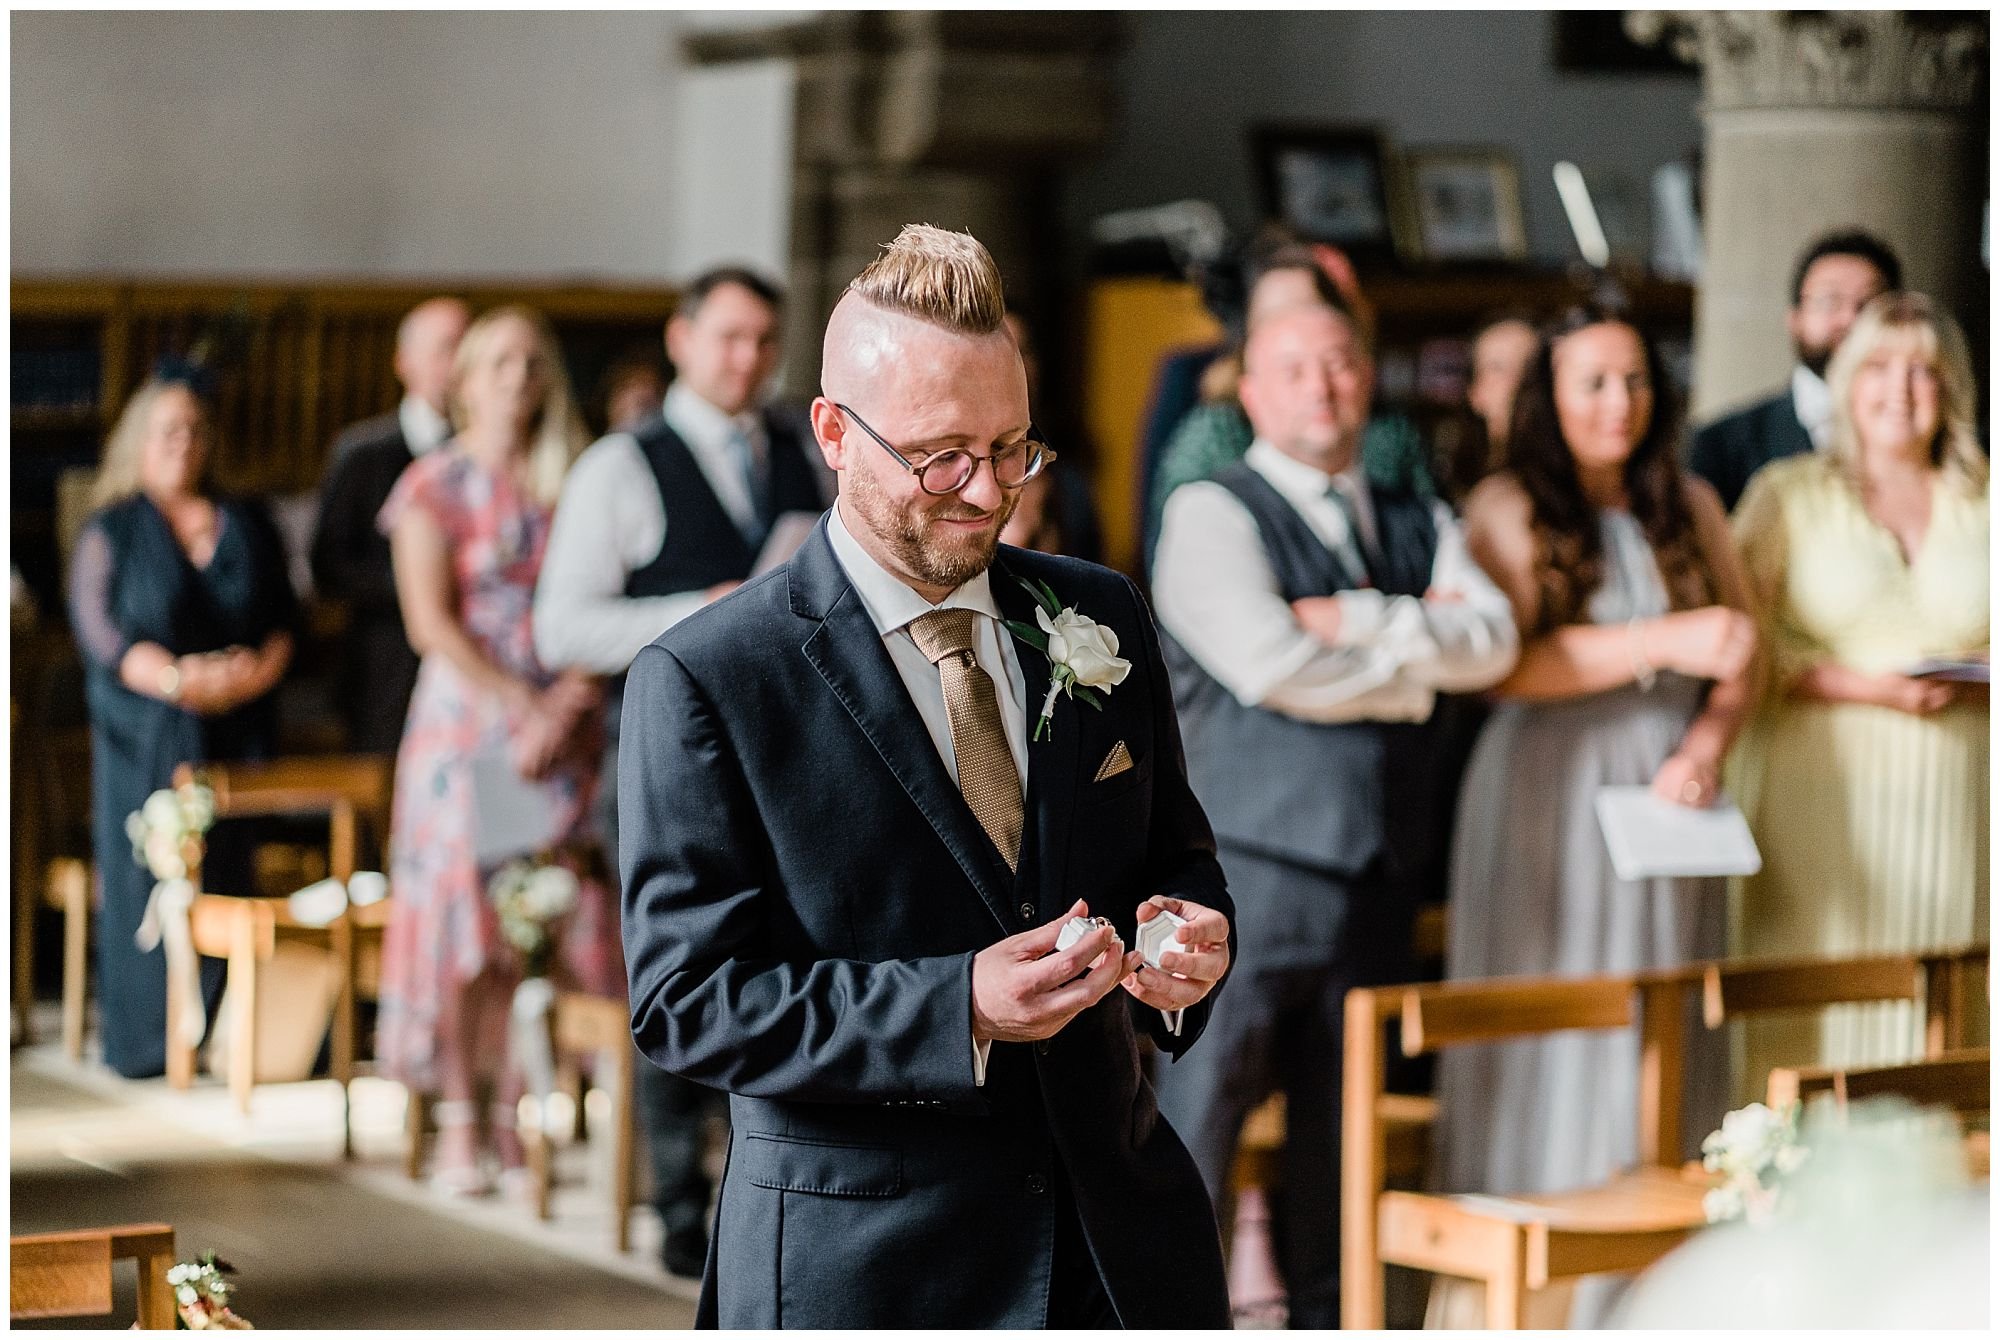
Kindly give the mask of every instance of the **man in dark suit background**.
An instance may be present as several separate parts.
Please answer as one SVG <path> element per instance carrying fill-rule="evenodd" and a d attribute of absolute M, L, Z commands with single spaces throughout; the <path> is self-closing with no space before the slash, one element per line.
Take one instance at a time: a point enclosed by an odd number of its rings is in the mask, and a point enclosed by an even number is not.
<path fill-rule="evenodd" d="M 438 297 L 418 305 L 404 317 L 398 329 L 393 367 L 406 393 L 395 412 L 349 426 L 336 439 L 310 551 L 314 584 L 321 595 L 347 602 L 348 618 L 335 703 L 346 722 L 351 750 L 394 755 L 399 747 L 419 662 L 407 639 L 396 594 L 388 539 L 377 529 L 377 515 L 403 470 L 417 457 L 435 449 L 451 436 L 447 404 L 457 346 L 471 317 L 467 306 L 456 298 Z"/>
<path fill-rule="evenodd" d="M 1828 363 L 1863 306 L 1875 296 L 1901 287 L 1901 263 L 1886 243 L 1860 230 L 1844 229 L 1821 236 L 1802 254 L 1792 277 L 1792 305 L 1786 321 L 1798 358 L 1785 391 L 1732 413 L 1695 431 L 1688 466 L 1716 488 L 1726 508 L 1733 509 L 1752 475 L 1771 461 L 1811 451 L 1823 445 L 1833 409 L 1824 378 Z"/>
<path fill-rule="evenodd" d="M 691 281 L 665 331 L 677 376 L 670 390 L 636 426 L 609 434 L 581 454 L 565 480 L 534 597 L 533 624 L 538 658 L 551 670 L 575 668 L 609 679 L 604 828 L 609 849 L 616 850 L 616 761 L 622 711 L 620 686 L 635 654 L 662 632 L 749 577 L 772 523 L 786 512 L 820 513 L 825 505 L 818 454 L 805 427 L 765 403 L 765 392 L 779 362 L 782 294 L 774 284 L 747 269 L 722 266 Z M 672 1274 L 699 1277 L 707 1254 L 711 1183 L 702 1158 L 706 1119 L 718 1098 L 708 1089 L 644 1064 L 638 1075 L 638 1105 L 646 1131 L 655 1206 L 662 1223 L 661 1265 Z"/>
<path fill-rule="evenodd" d="M 1196 1041 L 1230 957 L 1230 908 L 1206 819 L 1188 786 L 1158 638 L 1136 589 L 1122 576 L 1073 560 L 996 547 L 1016 490 L 1047 458 L 1031 438 L 1025 383 L 991 256 L 970 237 L 912 225 L 852 284 L 830 320 L 813 430 L 839 481 L 839 501 L 791 563 L 685 619 L 636 656 L 626 687 L 619 784 L 624 927 L 636 1041 L 662 1067 L 731 1093 L 732 1142 L 703 1289 L 701 1321 L 733 1327 L 1228 1326 L 1219 1236 L 1198 1171 L 1156 1106 L 1137 1048 L 1142 1033 L 1173 1058 Z M 1001 623 L 1038 624 L 1024 579 L 1044 583 L 1099 631 L 1074 624 L 1055 650 L 1100 692 L 1100 710 L 1051 692 L 1051 662 Z M 1157 969 L 1126 949 L 1164 909 L 1187 921 Z M 1057 952 L 1062 924 L 1088 909 L 1113 921 Z"/>

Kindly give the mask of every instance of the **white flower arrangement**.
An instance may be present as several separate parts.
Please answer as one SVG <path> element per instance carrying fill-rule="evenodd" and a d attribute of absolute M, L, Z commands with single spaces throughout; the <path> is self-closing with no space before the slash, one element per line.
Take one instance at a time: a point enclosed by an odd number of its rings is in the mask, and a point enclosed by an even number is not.
<path fill-rule="evenodd" d="M 1721 1128 L 1703 1139 L 1703 1168 L 1724 1175 L 1722 1183 L 1705 1194 L 1702 1207 L 1709 1223 L 1722 1223 L 1741 1219 L 1756 1227 L 1769 1222 L 1776 1214 L 1784 1181 L 1805 1164 L 1809 1151 L 1799 1138 L 1800 1107 L 1796 1102 L 1778 1112 L 1759 1102 L 1726 1114 Z"/>
<path fill-rule="evenodd" d="M 166 1280 L 174 1292 L 178 1321 L 183 1329 L 254 1329 L 252 1324 L 231 1310 L 229 1303 L 235 1288 L 223 1277 L 234 1268 L 222 1261 L 212 1251 L 204 1253 L 198 1261 L 177 1263 L 167 1271 Z"/>
<path fill-rule="evenodd" d="M 581 890 L 575 873 L 552 858 L 532 859 L 522 858 L 507 862 L 494 872 L 487 884 L 488 897 L 496 909 L 503 937 L 524 957 L 527 977 L 544 976 L 552 959 L 557 922 L 575 908 Z"/>
<path fill-rule="evenodd" d="M 1114 631 L 1064 605 L 1047 584 L 1016 579 L 1037 600 L 1036 627 L 1014 620 L 1003 621 L 1010 632 L 1049 658 L 1052 678 L 1032 738 L 1038 741 L 1048 732 L 1057 697 L 1065 694 L 1102 711 L 1104 693 L 1122 682 L 1130 672 L 1131 662 L 1116 655 L 1119 643 Z"/>
<path fill-rule="evenodd" d="M 155 790 L 138 811 L 128 816 L 125 827 L 133 846 L 135 862 L 147 868 L 157 881 L 186 879 L 203 854 L 203 837 L 213 824 L 215 813 L 214 791 L 198 780 L 177 788 Z"/>

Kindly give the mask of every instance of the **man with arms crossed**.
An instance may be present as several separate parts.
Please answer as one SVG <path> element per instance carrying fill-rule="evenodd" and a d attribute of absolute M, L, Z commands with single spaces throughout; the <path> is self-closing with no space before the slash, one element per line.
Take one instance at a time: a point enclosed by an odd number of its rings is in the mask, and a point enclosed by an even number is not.
<path fill-rule="evenodd" d="M 679 624 L 637 656 L 628 682 L 620 768 L 621 868 L 635 1038 L 663 1068 L 731 1092 L 733 1134 L 699 1317 L 734 1327 L 1227 1326 L 1228 1312 L 1216 1223 L 1194 1163 L 1159 1113 L 1140 1065 L 1139 1035 L 1176 1057 L 1196 1041 L 1229 962 L 1230 907 L 1205 818 L 1188 787 L 1157 635 L 1131 582 L 1092 564 L 996 546 L 1019 488 L 1049 457 L 1031 434 L 1024 377 L 991 256 L 971 237 L 912 225 L 849 288 L 830 319 L 813 430 L 839 481 L 839 503 L 789 564 Z M 1046 583 L 1065 606 L 1103 625 L 1132 663 L 1093 708 L 1049 691 L 1050 661 L 1000 622 L 1038 623 L 1022 578 Z M 1169 911 L 1186 922 L 1156 968 L 1129 951 L 1140 924 Z M 1088 911 L 1111 920 L 1057 951 L 1065 922 Z"/>
<path fill-rule="evenodd" d="M 1359 458 L 1374 373 L 1364 337 L 1346 312 L 1312 301 L 1267 313 L 1248 333 L 1240 397 L 1257 436 L 1242 462 L 1171 495 L 1163 524 L 1154 587 L 1186 736 L 1189 772 L 1209 808 L 1238 913 L 1239 955 L 1231 990 L 1213 1012 L 1211 1045 L 1161 1076 L 1161 1105 L 1186 1138 L 1220 1208 L 1226 1205 L 1243 1120 L 1275 1088 L 1286 1093 L 1287 1139 L 1273 1205 L 1275 1243 L 1295 1329 L 1338 1327 L 1340 1093 L 1345 993 L 1354 986 L 1410 980 L 1412 923 L 1419 891 L 1439 887 L 1452 789 L 1432 719 L 1439 692 L 1471 692 L 1496 684 L 1512 668 L 1518 644 L 1509 603 L 1469 558 L 1446 505 L 1367 480 Z"/>
<path fill-rule="evenodd" d="M 786 511 L 820 512 L 825 502 L 797 429 L 763 404 L 763 395 L 778 363 L 781 295 L 775 286 L 748 270 L 721 267 L 694 279 L 666 329 L 666 346 L 678 375 L 660 410 L 629 432 L 613 432 L 580 455 L 564 484 L 532 610 L 537 654 L 545 666 L 610 676 L 604 829 L 608 851 L 617 849 L 616 766 L 621 710 L 619 687 L 634 655 L 663 631 L 747 578 L 772 521 Z M 705 1114 L 716 1102 L 710 1090 L 642 1064 L 637 1092 L 652 1165 L 654 1205 L 662 1221 L 662 1266 L 672 1274 L 699 1277 L 706 1255 L 710 1181 L 702 1163 Z"/>

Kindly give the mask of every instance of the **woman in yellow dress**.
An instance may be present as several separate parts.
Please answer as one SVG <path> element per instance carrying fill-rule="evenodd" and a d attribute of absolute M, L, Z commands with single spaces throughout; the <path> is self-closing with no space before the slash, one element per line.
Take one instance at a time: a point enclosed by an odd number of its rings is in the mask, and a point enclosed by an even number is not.
<path fill-rule="evenodd" d="M 1828 368 L 1834 407 L 1830 450 L 1776 461 L 1754 477 L 1733 518 L 1767 648 L 1766 696 L 1738 759 L 1737 783 L 1763 855 L 1763 870 L 1741 885 L 1734 948 L 1744 956 L 1845 955 L 1942 948 L 1982 939 L 1987 922 L 1989 721 L 1987 686 L 1907 673 L 1927 658 L 1985 660 L 1989 644 L 1989 467 L 1974 435 L 1975 392 L 1964 340 L 1953 320 L 1922 295 L 1892 292 L 1866 307 Z M 1746 1031 L 1742 1088 L 1759 1094 L 1773 1064 L 1862 1064 L 1914 1056 L 1921 1041 L 1911 1006 L 1846 1006 L 1815 1017 L 1754 1022 Z"/>

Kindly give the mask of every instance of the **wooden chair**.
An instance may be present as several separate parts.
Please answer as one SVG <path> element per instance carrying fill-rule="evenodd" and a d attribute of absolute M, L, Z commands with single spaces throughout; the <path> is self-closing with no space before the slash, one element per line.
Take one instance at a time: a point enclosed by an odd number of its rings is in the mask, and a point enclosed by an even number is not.
<path fill-rule="evenodd" d="M 1639 1269 L 1660 1258 L 1705 1222 L 1700 1199 L 1706 1184 L 1678 1169 L 1683 1004 L 1694 979 L 1683 971 L 1631 977 L 1502 980 L 1356 989 L 1347 996 L 1343 1102 L 1342 1309 L 1345 1328 L 1380 1329 L 1383 1325 L 1385 1262 L 1484 1282 L 1488 1327 L 1519 1329 L 1530 1290 L 1588 1274 Z M 1639 1102 L 1639 1168 L 1599 1187 L 1564 1194 L 1509 1197 L 1437 1195 L 1387 1190 L 1389 1118 L 1397 1095 L 1385 1094 L 1385 1027 L 1399 1022 L 1401 1052 L 1410 1057 L 1455 1046 L 1563 1031 L 1641 1028 L 1642 1063 Z"/>
<path fill-rule="evenodd" d="M 595 1083 L 608 1091 L 612 1107 L 610 1155 L 615 1246 L 620 1253 L 629 1250 L 631 1212 L 636 1202 L 636 1076 L 640 1060 L 632 1035 L 627 1001 L 573 991 L 558 994 L 551 1017 L 552 1050 L 557 1059 L 559 1086 L 577 1097 L 575 1134 L 583 1134 L 581 1057 L 596 1056 Z M 531 1124 L 525 1135 L 538 1218 L 550 1219 L 553 1178 L 553 1133 L 540 1121 Z"/>
<path fill-rule="evenodd" d="M 325 950 L 335 961 L 339 984 L 332 1025 L 331 1070 L 343 1093 L 342 1156 L 352 1155 L 352 1105 L 349 1087 L 357 1069 L 357 1004 L 379 967 L 381 934 L 389 913 L 386 901 L 348 910 L 325 927 L 302 925 L 292 916 L 286 898 L 198 893 L 189 916 L 197 953 L 226 959 L 235 1004 L 226 1075 L 239 1109 L 247 1113 L 255 1081 L 257 980 L 260 965 L 271 960 L 281 940 L 305 943 Z M 264 763 L 199 765 L 215 797 L 215 818 L 326 815 L 329 825 L 327 873 L 344 883 L 359 869 L 360 829 L 365 822 L 378 837 L 386 834 L 391 792 L 391 760 L 375 754 L 282 759 Z M 168 1079 L 176 1087 L 187 1087 L 194 1075 L 196 1049 L 183 1041 L 179 1025 L 185 984 L 170 980 L 167 999 Z M 175 771 L 176 786 L 192 779 L 197 767 L 184 764 Z"/>
<path fill-rule="evenodd" d="M 1934 1057 L 1963 1047 L 1972 1004 L 1972 981 L 1985 972 L 1989 951 L 1985 945 L 1924 953 L 1888 954 L 1840 959 L 1799 958 L 1706 964 L 1701 971 L 1703 1018 L 1708 1029 L 1722 1028 L 1733 1020 L 1759 1014 L 1816 1010 L 1843 1004 L 1912 1001 L 1924 1010 L 1924 1055 Z"/>
<path fill-rule="evenodd" d="M 13 1010 L 19 1041 L 33 1042 L 35 928 L 40 910 L 52 907 L 65 913 L 64 1002 L 64 1044 L 72 1058 L 81 1058 L 87 987 L 87 934 L 90 906 L 89 856 L 91 849 L 90 740 L 82 686 L 83 670 L 74 644 L 65 633 L 41 629 L 15 632 L 12 638 L 12 811 L 14 910 Z M 71 890 L 80 888 L 82 895 L 72 914 Z M 81 871 L 81 886 L 69 882 Z"/>
<path fill-rule="evenodd" d="M 177 1310 L 166 1276 L 175 1261 L 174 1229 L 158 1223 L 113 1228 L 12 1237 L 10 1247 L 10 1320 L 102 1316 L 112 1312 L 114 1260 L 135 1259 L 138 1263 L 138 1328 L 176 1330 Z"/>
<path fill-rule="evenodd" d="M 1861 1068 L 1782 1067 L 1771 1071 L 1767 1087 L 1767 1104 L 1775 1108 L 1825 1097 L 1844 1109 L 1850 1102 L 1878 1096 L 1900 1096 L 1919 1106 L 1942 1106 L 1961 1116 L 1990 1112 L 1990 1049 L 1981 1048 L 1954 1052 L 1903 1064 Z"/>

